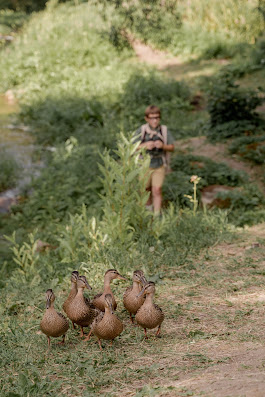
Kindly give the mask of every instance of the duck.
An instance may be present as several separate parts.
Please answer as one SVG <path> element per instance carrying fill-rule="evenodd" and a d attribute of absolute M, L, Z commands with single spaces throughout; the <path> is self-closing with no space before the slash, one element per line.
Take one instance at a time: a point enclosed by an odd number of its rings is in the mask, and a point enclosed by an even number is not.
<path fill-rule="evenodd" d="M 117 279 L 126 280 L 126 278 L 121 275 L 120 275 L 118 271 L 114 269 L 110 269 L 108 270 L 107 270 L 104 276 L 104 288 L 103 292 L 98 294 L 93 298 L 92 303 L 94 306 L 103 312 L 105 311 L 105 296 L 106 294 L 110 294 L 112 296 L 113 300 L 113 309 L 116 310 L 117 306 L 117 304 L 113 294 L 110 287 L 110 284 L 113 279 Z"/>
<path fill-rule="evenodd" d="M 110 294 L 104 294 L 104 305 L 105 309 L 104 313 L 102 312 L 96 317 L 91 326 L 91 331 L 92 329 L 93 334 L 97 336 L 101 352 L 102 350 L 101 339 L 107 340 L 111 340 L 111 346 L 113 340 L 122 333 L 123 329 L 123 324 L 117 316 L 115 315 L 113 306 L 114 302 L 113 296 Z"/>
<path fill-rule="evenodd" d="M 155 283 L 151 281 L 147 282 L 138 296 L 139 297 L 143 295 L 146 296 L 145 302 L 143 304 L 137 312 L 135 318 L 137 322 L 140 326 L 144 328 L 145 339 L 148 339 L 146 329 L 152 329 L 158 327 L 156 334 L 158 338 L 160 335 L 161 325 L 164 319 L 164 314 L 161 308 L 157 305 L 153 303 L 155 292 Z"/>
<path fill-rule="evenodd" d="M 88 327 L 99 313 L 99 312 L 90 301 L 88 298 L 84 297 L 84 289 L 86 288 L 90 290 L 93 288 L 89 285 L 85 276 L 78 276 L 77 281 L 77 294 L 70 303 L 68 307 L 68 316 L 70 320 L 81 327 L 81 332 L 80 336 L 83 337 L 84 335 L 83 327 Z"/>
<path fill-rule="evenodd" d="M 145 300 L 145 296 L 144 295 L 138 296 L 141 291 L 143 286 L 147 283 L 147 281 L 142 270 L 135 270 L 133 273 L 133 284 L 125 290 L 123 297 L 123 302 L 125 309 L 129 312 L 131 323 L 134 324 L 134 320 L 132 316 L 133 314 L 134 316 L 143 304 Z"/>
<path fill-rule="evenodd" d="M 48 347 L 50 348 L 51 341 L 49 337 L 57 337 L 64 336 L 60 344 L 64 344 L 65 340 L 65 335 L 69 327 L 69 323 L 65 316 L 61 313 L 56 311 L 54 307 L 55 295 L 52 289 L 48 289 L 46 292 L 46 310 L 40 324 L 40 328 L 43 333 L 47 336 L 48 340 Z"/>
<path fill-rule="evenodd" d="M 68 308 L 70 304 L 75 297 L 77 293 L 77 281 L 79 274 L 79 272 L 77 271 L 73 271 L 71 274 L 71 287 L 70 292 L 66 300 L 63 304 L 63 309 L 66 314 L 67 316 L 68 314 Z M 73 322 L 72 322 L 74 330 L 75 328 L 75 323 Z"/>

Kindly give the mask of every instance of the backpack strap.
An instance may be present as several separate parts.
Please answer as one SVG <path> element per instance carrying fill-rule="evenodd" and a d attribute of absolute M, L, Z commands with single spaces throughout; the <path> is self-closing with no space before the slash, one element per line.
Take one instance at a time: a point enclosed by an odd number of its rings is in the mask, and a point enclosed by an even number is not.
<path fill-rule="evenodd" d="M 146 128 L 147 124 L 145 124 L 141 126 L 141 142 L 143 142 L 145 136 L 146 130 Z"/>

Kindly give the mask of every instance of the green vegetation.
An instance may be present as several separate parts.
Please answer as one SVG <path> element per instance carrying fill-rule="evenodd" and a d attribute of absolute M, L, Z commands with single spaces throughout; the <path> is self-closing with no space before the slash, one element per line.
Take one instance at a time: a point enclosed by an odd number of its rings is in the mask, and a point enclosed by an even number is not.
<path fill-rule="evenodd" d="M 7 35 L 16 31 L 28 20 L 28 18 L 26 14 L 22 12 L 16 12 L 9 10 L 0 10 L 0 34 L 3 35 Z M 4 42 L 1 37 L 0 42 L 0 47 Z"/>
<path fill-rule="evenodd" d="M 172 0 L 147 2 L 143 1 L 77 1 L 61 3 L 50 0 L 43 11 L 32 14 L 12 44 L 2 46 L 0 62 L 0 92 L 12 90 L 20 105 L 17 123 L 29 126 L 38 146 L 35 156 L 44 160 L 45 166 L 24 191 L 20 203 L 12 207 L 12 212 L 0 218 L 1 234 L 0 249 L 3 262 L 1 269 L 1 356 L 1 394 L 9 396 L 73 395 L 82 396 L 134 393 L 140 396 L 174 393 L 192 395 L 190 390 L 169 385 L 161 386 L 157 379 L 169 377 L 177 380 L 180 373 L 204 368 L 231 360 L 227 355 L 217 357 L 202 344 L 205 340 L 212 339 L 214 343 L 241 341 L 251 338 L 258 341 L 259 331 L 250 332 L 244 328 L 258 306 L 224 301 L 238 291 L 247 292 L 254 288 L 263 288 L 262 247 L 258 247 L 254 259 L 245 250 L 239 260 L 236 253 L 227 258 L 216 248 L 221 241 L 226 248 L 233 246 L 235 226 L 251 225 L 265 219 L 265 204 L 263 195 L 257 186 L 249 181 L 247 174 L 202 156 L 178 152 L 172 158 L 172 173 L 168 175 L 164 188 L 165 207 L 161 217 L 155 217 L 144 208 L 148 198 L 144 188 L 147 160 L 139 155 L 131 139 L 133 131 L 141 124 L 146 104 L 154 103 L 161 107 L 163 119 L 176 138 L 199 136 L 207 129 L 209 139 L 225 141 L 229 137 L 230 151 L 263 166 L 263 120 L 255 111 L 262 102 L 263 91 L 241 86 L 248 75 L 263 77 L 264 42 L 261 36 L 264 26 L 264 19 L 255 0 L 243 4 L 240 0 L 179 2 L 177 8 Z M 121 309 L 122 294 L 126 286 L 114 282 L 113 289 L 119 300 L 118 314 L 127 325 L 121 337 L 101 354 L 93 340 L 87 345 L 81 342 L 75 331 L 69 330 L 65 347 L 58 347 L 53 340 L 51 352 L 46 353 L 46 339 L 39 332 L 39 324 L 44 308 L 44 293 L 47 288 L 53 288 L 56 295 L 55 307 L 60 310 L 69 288 L 71 270 L 75 269 L 86 275 L 96 294 L 102 286 L 104 271 L 114 267 L 130 278 L 133 269 L 140 268 L 157 284 L 158 300 L 167 315 L 162 339 L 143 342 L 142 330 L 128 325 L 126 312 Z M 207 59 L 229 57 L 218 76 L 196 76 L 188 81 L 166 77 L 165 72 L 137 63 L 129 43 L 131 35 L 157 47 L 193 61 L 187 65 L 194 67 Z M 234 189 L 217 197 L 228 204 L 226 209 L 202 209 L 200 204 L 201 188 L 215 184 L 228 185 Z M 11 183 L 17 169 L 8 173 L 7 158 L 3 163 L 5 180 Z M 201 178 L 197 184 L 190 182 L 192 174 Z M 176 364 L 176 345 L 180 359 Z M 10 28 L 17 29 L 19 25 L 10 23 Z M 40 250 L 40 242 L 45 242 L 44 248 Z M 176 329 L 176 319 L 181 321 Z M 198 105 L 196 97 L 202 100 Z"/>
<path fill-rule="evenodd" d="M 207 135 L 212 141 L 221 140 L 242 135 L 245 133 L 254 134 L 260 131 L 264 125 L 264 120 L 259 117 L 255 111 L 256 107 L 262 104 L 264 98 L 260 96 L 258 91 L 239 88 L 239 85 L 235 83 L 233 76 L 229 74 L 220 75 L 214 80 L 209 91 L 208 108 L 210 118 Z"/>
<path fill-rule="evenodd" d="M 0 192 L 9 188 L 14 187 L 18 179 L 19 171 L 19 166 L 16 161 L 12 156 L 11 154 L 6 151 L 2 149 L 0 151 L 0 167 L 1 171 L 0 176 Z"/>
<path fill-rule="evenodd" d="M 250 160 L 258 164 L 263 164 L 265 156 L 265 136 L 244 136 L 246 137 L 241 137 L 234 140 L 229 147 L 229 151 L 233 154 L 237 154 L 241 156 L 246 159 Z"/>

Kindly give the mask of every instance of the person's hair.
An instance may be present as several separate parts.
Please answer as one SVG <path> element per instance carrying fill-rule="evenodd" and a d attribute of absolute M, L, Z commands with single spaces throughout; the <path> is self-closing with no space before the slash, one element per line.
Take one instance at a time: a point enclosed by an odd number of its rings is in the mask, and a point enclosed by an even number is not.
<path fill-rule="evenodd" d="M 152 105 L 148 106 L 145 110 L 145 117 L 149 117 L 150 114 L 159 114 L 159 116 L 161 116 L 161 112 L 160 108 L 154 105 Z"/>

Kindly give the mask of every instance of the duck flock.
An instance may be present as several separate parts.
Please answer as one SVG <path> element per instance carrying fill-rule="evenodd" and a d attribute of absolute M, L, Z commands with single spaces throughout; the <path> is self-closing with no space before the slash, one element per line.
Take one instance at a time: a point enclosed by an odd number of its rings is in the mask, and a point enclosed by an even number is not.
<path fill-rule="evenodd" d="M 90 333 L 86 336 L 85 341 L 89 340 L 92 333 L 97 337 L 100 348 L 102 350 L 101 340 L 110 340 L 111 344 L 114 339 L 122 333 L 124 327 L 122 322 L 114 312 L 118 306 L 110 286 L 112 280 L 116 279 L 127 280 L 116 269 L 110 269 L 106 271 L 104 278 L 104 288 L 103 292 L 96 295 L 91 302 L 89 298 L 84 296 L 84 289 L 92 289 L 88 283 L 85 276 L 79 275 L 78 271 L 73 271 L 71 275 L 71 290 L 66 300 L 63 305 L 63 309 L 67 316 L 72 322 L 74 328 L 78 325 L 81 329 L 81 337 L 85 336 L 84 335 L 83 327 L 90 327 Z M 155 291 L 155 283 L 146 280 L 144 274 L 140 269 L 133 272 L 133 284 L 124 291 L 123 298 L 123 303 L 125 308 L 129 313 L 131 322 L 134 323 L 134 317 L 138 325 L 144 328 L 145 338 L 148 339 L 146 329 L 150 329 L 157 328 L 156 336 L 160 335 L 161 325 L 164 319 L 164 315 L 160 307 L 153 303 Z M 48 345 L 50 348 L 50 338 L 64 336 L 60 343 L 64 344 L 65 336 L 69 328 L 69 323 L 66 317 L 61 313 L 56 311 L 54 307 L 55 296 L 52 289 L 46 290 L 46 310 L 40 324 L 41 331 L 48 337 Z"/>

